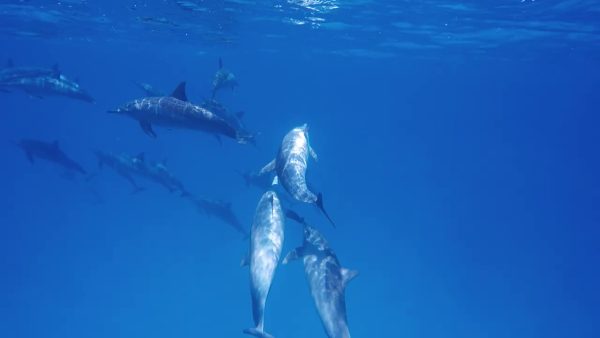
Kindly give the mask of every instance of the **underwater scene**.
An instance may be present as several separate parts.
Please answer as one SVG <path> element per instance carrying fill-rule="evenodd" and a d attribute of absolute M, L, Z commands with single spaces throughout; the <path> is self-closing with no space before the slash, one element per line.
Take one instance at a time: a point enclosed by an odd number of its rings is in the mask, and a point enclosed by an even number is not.
<path fill-rule="evenodd" d="M 0 0 L 0 299 L 0 338 L 196 338 L 200 337 L 325 338 L 553 337 L 600 338 L 600 34 L 600 2 L 589 0 L 452 1 L 448 0 L 105 0 Z"/>

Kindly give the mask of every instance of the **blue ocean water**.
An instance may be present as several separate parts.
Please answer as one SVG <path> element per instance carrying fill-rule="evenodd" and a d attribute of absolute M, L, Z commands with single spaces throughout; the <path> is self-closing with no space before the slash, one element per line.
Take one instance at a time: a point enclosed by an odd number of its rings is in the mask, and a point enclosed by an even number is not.
<path fill-rule="evenodd" d="M 595 1 L 392 1 L 293 0 L 283 1 L 224 0 L 206 1 L 0 1 L 0 60 L 12 60 L 13 67 L 51 67 L 57 63 L 61 74 L 76 80 L 95 100 L 95 104 L 60 96 L 31 95 L 18 90 L 1 93 L 0 156 L 2 163 L 0 210 L 0 337 L 244 337 L 242 330 L 253 326 L 248 271 L 238 265 L 250 245 L 236 230 L 218 218 L 203 213 L 179 194 L 144 179 L 135 179 L 146 190 L 132 195 L 130 183 L 106 167 L 100 168 L 92 150 L 145 156 L 147 160 L 164 161 L 172 173 L 195 195 L 228 203 L 248 232 L 262 190 L 247 186 L 237 172 L 257 171 L 274 158 L 284 134 L 306 122 L 319 161 L 309 161 L 308 177 L 314 189 L 323 193 L 325 207 L 338 226 L 334 229 L 313 206 L 297 203 L 294 208 L 325 236 L 344 267 L 360 271 L 345 291 L 348 321 L 352 337 L 598 337 L 600 312 L 600 238 L 598 133 L 600 97 L 600 5 Z M 145 134 L 136 121 L 106 112 L 145 95 L 134 82 L 147 82 L 166 94 L 186 80 L 189 101 L 209 99 L 219 57 L 240 83 L 234 90 L 221 90 L 216 98 L 231 111 L 243 111 L 246 127 L 257 134 L 256 146 L 195 131 L 155 127 L 156 140 Z M 301 261 L 278 267 L 266 306 L 265 330 L 278 338 L 326 337 L 309 291 Z M 61 149 L 85 168 L 89 175 L 75 175 L 37 158 L 32 165 L 14 142 L 21 139 L 58 140 Z M 287 219 L 283 255 L 302 243 L 302 226 Z"/>

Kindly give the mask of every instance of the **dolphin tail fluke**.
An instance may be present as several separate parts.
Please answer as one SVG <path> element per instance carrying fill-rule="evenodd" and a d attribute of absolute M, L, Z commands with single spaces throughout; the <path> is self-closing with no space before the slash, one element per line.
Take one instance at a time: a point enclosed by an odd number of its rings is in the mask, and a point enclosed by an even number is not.
<path fill-rule="evenodd" d="M 265 332 L 260 330 L 257 328 L 248 328 L 250 329 L 245 329 L 243 332 L 246 334 L 261 338 L 274 338 L 273 336 Z"/>
<path fill-rule="evenodd" d="M 335 222 L 333 221 L 324 208 L 323 204 L 323 200 L 322 193 L 319 193 L 317 198 L 316 205 L 322 212 L 332 225 L 335 229 L 336 227 Z"/>

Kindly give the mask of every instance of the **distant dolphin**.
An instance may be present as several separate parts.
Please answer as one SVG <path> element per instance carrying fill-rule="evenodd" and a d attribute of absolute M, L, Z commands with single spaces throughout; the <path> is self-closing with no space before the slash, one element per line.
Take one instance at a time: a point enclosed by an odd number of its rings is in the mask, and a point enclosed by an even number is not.
<path fill-rule="evenodd" d="M 112 153 L 103 152 L 103 151 L 96 150 L 94 153 L 98 160 L 98 164 L 101 169 L 105 165 L 106 165 L 114 170 L 118 174 L 122 177 L 126 179 L 133 187 L 133 194 L 144 190 L 144 188 L 140 187 L 135 181 L 133 177 L 134 176 L 138 175 L 138 167 L 135 158 L 131 156 L 124 154 L 117 155 Z"/>
<path fill-rule="evenodd" d="M 147 164 L 147 174 L 151 179 L 167 188 L 171 192 L 175 191 L 179 191 L 183 197 L 188 196 L 189 194 L 181 181 L 174 176 L 168 169 L 166 166 L 166 161 L 163 160 L 162 162 L 151 162 Z"/>
<path fill-rule="evenodd" d="M 78 172 L 85 175 L 86 173 L 82 166 L 67 156 L 60 148 L 58 141 L 50 143 L 42 141 L 30 139 L 24 139 L 16 143 L 25 153 L 29 161 L 33 164 L 35 158 L 43 159 L 44 160 L 55 163 L 70 171 Z"/>
<path fill-rule="evenodd" d="M 160 97 L 149 97 L 135 100 L 124 105 L 117 109 L 108 112 L 128 116 L 138 121 L 143 131 L 148 135 L 155 138 L 157 136 L 152 127 L 153 125 L 157 125 L 167 127 L 202 131 L 214 135 L 218 138 L 221 135 L 234 139 L 239 143 L 247 143 L 247 136 L 228 123 L 222 118 L 210 111 L 200 106 L 188 102 L 185 90 L 185 82 L 181 82 L 170 96 Z"/>
<path fill-rule="evenodd" d="M 186 196 L 197 208 L 200 212 L 209 216 L 215 216 L 231 226 L 246 238 L 248 237 L 248 233 L 237 217 L 232 208 L 231 203 L 223 201 L 209 199 L 195 196 L 188 193 Z"/>
<path fill-rule="evenodd" d="M 166 96 L 162 92 L 154 88 L 154 87 L 147 83 L 139 82 L 134 82 L 135 85 L 141 90 L 142 90 L 147 97 L 155 97 Z"/>
<path fill-rule="evenodd" d="M 224 106 L 213 98 L 208 100 L 204 100 L 200 105 L 202 107 L 207 109 L 222 118 L 235 128 L 240 133 L 246 136 L 248 142 L 256 146 L 256 133 L 250 132 L 247 128 L 242 120 L 245 114 L 243 111 L 241 111 L 234 113 L 230 111 Z"/>
<path fill-rule="evenodd" d="M 283 260 L 283 264 L 299 258 L 303 258 L 305 273 L 315 305 L 319 314 L 328 338 L 350 338 L 347 320 L 345 298 L 345 289 L 350 280 L 357 276 L 359 272 L 342 268 L 339 261 L 323 236 L 316 229 L 305 225 L 303 245 L 290 252 Z"/>
<path fill-rule="evenodd" d="M 62 74 L 56 65 L 52 69 L 34 68 L 23 68 L 9 67 L 0 71 L 0 91 L 9 92 L 13 90 L 21 90 L 33 97 L 42 98 L 48 96 L 63 96 L 81 100 L 92 103 L 96 101 L 84 90 L 83 90 L 77 82 L 69 79 Z"/>
<path fill-rule="evenodd" d="M 264 193 L 257 206 L 251 231 L 250 246 L 249 256 L 242 261 L 242 265 L 249 265 L 250 269 L 250 285 L 252 300 L 253 317 L 256 328 L 244 329 L 244 333 L 263 338 L 272 338 L 274 337 L 264 331 L 264 313 L 266 302 L 274 275 L 279 262 L 284 240 L 284 232 L 285 222 L 280 202 L 275 192 L 271 191 Z"/>
<path fill-rule="evenodd" d="M 276 158 L 260 170 L 261 175 L 274 171 L 276 172 L 276 176 L 273 182 L 281 184 L 285 189 L 289 193 L 297 200 L 302 202 L 315 204 L 323 213 L 335 228 L 335 224 L 324 209 L 322 196 L 321 192 L 317 195 L 310 191 L 307 185 L 305 176 L 308 164 L 308 155 L 317 160 L 317 156 L 309 143 L 308 128 L 307 123 L 291 130 L 285 136 L 280 147 Z"/>
<path fill-rule="evenodd" d="M 233 89 L 239 85 L 236 78 L 234 74 L 227 70 L 223 68 L 223 63 L 221 58 L 219 58 L 219 68 L 214 77 L 213 81 L 212 98 L 215 99 L 217 91 L 228 88 Z"/>

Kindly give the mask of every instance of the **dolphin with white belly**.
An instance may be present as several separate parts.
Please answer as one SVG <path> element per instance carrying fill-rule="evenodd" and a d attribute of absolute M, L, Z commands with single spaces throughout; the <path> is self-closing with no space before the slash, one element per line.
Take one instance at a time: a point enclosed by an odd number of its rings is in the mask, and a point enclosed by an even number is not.
<path fill-rule="evenodd" d="M 311 293 L 328 338 L 350 338 L 347 320 L 345 298 L 345 289 L 349 281 L 358 275 L 357 271 L 342 268 L 337 257 L 323 236 L 313 227 L 306 225 L 304 229 L 304 238 L 303 245 L 290 252 L 283 260 L 284 265 L 290 261 L 301 258 L 303 259 L 305 273 Z"/>
<path fill-rule="evenodd" d="M 260 174 L 262 175 L 272 171 L 277 172 L 273 184 L 279 183 L 297 200 L 302 202 L 314 204 L 319 208 L 335 228 L 335 224 L 324 208 L 322 194 L 315 194 L 308 188 L 305 176 L 308 164 L 308 159 L 309 155 L 315 160 L 317 160 L 317 154 L 309 144 L 308 125 L 304 124 L 291 130 L 284 137 L 276 158 L 261 169 Z"/>
<path fill-rule="evenodd" d="M 264 314 L 265 306 L 275 272 L 278 265 L 284 240 L 284 230 L 285 224 L 283 211 L 278 197 L 276 193 L 272 191 L 268 191 L 264 193 L 257 206 L 251 230 L 249 256 L 242 261 L 242 266 L 249 265 L 250 269 L 250 285 L 252 302 L 253 316 L 255 328 L 245 329 L 244 333 L 262 338 L 272 338 L 274 337 L 264 331 Z"/>

